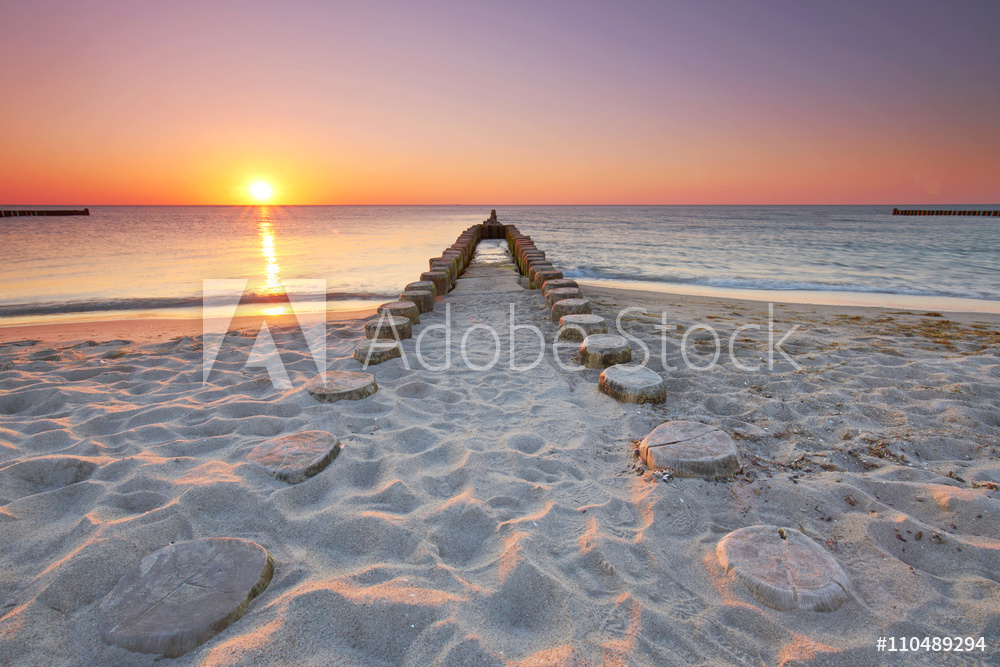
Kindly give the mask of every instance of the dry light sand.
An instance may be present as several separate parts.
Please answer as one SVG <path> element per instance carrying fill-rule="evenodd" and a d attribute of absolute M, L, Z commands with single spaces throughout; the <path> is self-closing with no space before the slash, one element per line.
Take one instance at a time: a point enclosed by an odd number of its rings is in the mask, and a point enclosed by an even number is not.
<path fill-rule="evenodd" d="M 276 560 L 273 581 L 242 618 L 172 665 L 372 665 L 975 664 L 998 659 L 1000 644 L 1000 389 L 1000 326 L 996 315 L 932 315 L 876 309 L 775 305 L 776 339 L 798 324 L 784 348 L 801 369 L 777 355 L 774 369 L 740 370 L 729 357 L 728 338 L 742 324 L 762 325 L 738 334 L 734 351 L 743 366 L 767 360 L 767 303 L 581 288 L 598 313 L 612 320 L 623 307 L 645 308 L 627 315 L 622 326 L 651 347 L 650 364 L 668 383 L 665 405 L 623 405 L 597 391 L 598 370 L 565 370 L 555 362 L 550 345 L 538 367 L 521 373 L 510 369 L 510 305 L 518 325 L 534 324 L 551 342 L 556 330 L 540 294 L 504 280 L 469 275 L 413 331 L 452 319 L 451 369 L 421 369 L 413 339 L 403 342 L 405 357 L 371 367 L 381 389 L 365 400 L 320 404 L 302 389 L 316 371 L 305 340 L 297 328 L 271 328 L 293 387 L 276 392 L 263 368 L 244 367 L 257 327 L 228 335 L 206 385 L 202 381 L 202 344 L 197 337 L 68 343 L 65 331 L 0 333 L 0 665 L 148 665 L 158 658 L 101 643 L 96 608 L 128 568 L 167 543 L 203 537 L 241 537 L 263 545 Z M 852 582 L 849 599 L 835 612 L 781 612 L 765 607 L 721 569 L 714 548 L 728 532 L 757 523 L 797 527 L 838 561 Z M 724 428 L 738 444 L 744 470 L 729 482 L 660 477 L 640 468 L 632 450 L 656 425 L 673 419 L 701 421 Z M 281 482 L 243 461 L 248 451 L 271 437 L 309 430 L 329 431 L 340 438 L 344 449 L 326 470 L 296 486 Z M 878 636 L 985 636 L 986 654 L 877 653 Z M 700 323 L 720 333 L 722 353 L 715 369 L 686 368 L 678 345 L 685 330 Z M 501 340 L 500 360 L 490 371 L 471 370 L 461 355 L 461 336 L 475 324 L 493 326 Z M 330 370 L 361 370 L 351 353 L 364 336 L 365 319 L 329 323 L 327 352 Z M 496 343 L 482 327 L 467 339 L 467 357 L 478 366 L 491 360 Z M 716 347 L 709 331 L 692 332 L 686 349 L 693 364 L 708 364 Z M 537 356 L 538 341 L 529 330 L 518 330 L 515 363 L 528 364 Z M 431 330 L 420 344 L 427 362 L 444 362 L 442 330 Z M 667 315 L 666 369 L 661 358 L 661 312 Z"/>

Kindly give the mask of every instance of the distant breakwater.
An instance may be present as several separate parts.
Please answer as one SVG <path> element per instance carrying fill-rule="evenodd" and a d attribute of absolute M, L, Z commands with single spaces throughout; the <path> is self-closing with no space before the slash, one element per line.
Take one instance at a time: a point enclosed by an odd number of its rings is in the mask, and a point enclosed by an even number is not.
<path fill-rule="evenodd" d="M 81 210 L 71 210 L 67 209 L 61 210 L 0 210 L 0 217 L 40 216 L 78 216 L 82 215 L 89 216 L 90 214 L 89 207 Z"/>
<path fill-rule="evenodd" d="M 987 216 L 1000 217 L 1000 210 L 932 210 L 910 209 L 902 209 L 894 208 L 891 215 L 922 216 L 926 216 L 930 215 L 937 216 Z"/>

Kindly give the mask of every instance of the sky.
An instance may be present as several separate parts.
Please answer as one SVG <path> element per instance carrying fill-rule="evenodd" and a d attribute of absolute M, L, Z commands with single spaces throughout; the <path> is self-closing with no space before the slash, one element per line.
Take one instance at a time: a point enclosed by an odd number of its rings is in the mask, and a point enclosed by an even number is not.
<path fill-rule="evenodd" d="M 268 183 L 278 204 L 775 204 L 997 205 L 1000 200 L 1000 2 L 955 0 L 723 0 L 624 2 L 400 2 L 149 0 L 4 0 L 0 5 L 0 92 L 0 205 L 246 204 L 253 182 Z"/>

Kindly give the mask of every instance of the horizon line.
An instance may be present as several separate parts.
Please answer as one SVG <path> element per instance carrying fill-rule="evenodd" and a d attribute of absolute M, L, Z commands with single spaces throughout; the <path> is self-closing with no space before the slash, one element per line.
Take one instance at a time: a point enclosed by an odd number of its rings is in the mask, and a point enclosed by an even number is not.
<path fill-rule="evenodd" d="M 915 207 L 985 207 L 1000 206 L 1000 204 L 980 203 L 889 204 L 885 203 L 859 203 L 760 203 L 725 204 L 713 203 L 583 203 L 549 203 L 457 204 L 372 203 L 328 204 L 248 203 L 241 204 L 211 203 L 168 204 L 158 203 L 109 203 L 89 204 L 67 203 L 27 204 L 0 204 L 0 209 L 12 210 L 6 207 L 26 208 L 31 207 L 44 207 L 141 206 L 184 207 L 204 206 L 211 207 L 234 207 L 249 208 L 270 206 L 275 207 L 353 207 L 357 206 L 406 207 L 477 207 L 481 206 L 491 209 L 502 207 L 627 207 L 641 206 L 662 207 L 701 207 L 706 206 L 735 207 L 824 206 L 883 206 L 892 208 Z"/>

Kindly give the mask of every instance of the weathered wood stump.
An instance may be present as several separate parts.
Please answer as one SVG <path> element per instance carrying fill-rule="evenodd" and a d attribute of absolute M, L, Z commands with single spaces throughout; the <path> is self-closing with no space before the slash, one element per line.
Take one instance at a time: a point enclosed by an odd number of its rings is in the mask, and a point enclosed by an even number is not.
<path fill-rule="evenodd" d="M 559 330 L 557 336 L 558 340 L 581 341 L 593 334 L 606 334 L 608 330 L 607 324 L 604 318 L 593 314 L 574 314 L 563 316 L 559 321 Z"/>
<path fill-rule="evenodd" d="M 359 344 L 353 354 L 354 359 L 366 366 L 379 364 L 394 358 L 399 358 L 401 355 L 401 348 L 399 342 L 392 340 L 366 340 Z"/>
<path fill-rule="evenodd" d="M 547 307 L 551 308 L 554 303 L 561 300 L 565 299 L 582 298 L 579 289 L 571 287 L 564 287 L 566 288 L 561 288 L 549 290 L 545 297 Z"/>
<path fill-rule="evenodd" d="M 441 296 L 445 295 L 449 290 L 449 281 L 446 271 L 431 271 L 425 272 L 420 275 L 421 281 L 430 281 L 434 283 L 436 291 L 436 295 Z"/>
<path fill-rule="evenodd" d="M 446 272 L 448 276 L 449 284 L 454 284 L 459 272 L 458 269 L 457 262 L 443 259 L 439 259 L 431 264 L 431 270 L 438 270 Z"/>
<path fill-rule="evenodd" d="M 553 262 L 545 258 L 540 258 L 532 257 L 530 258 L 526 258 L 525 262 L 527 270 L 527 274 L 530 276 L 532 269 L 541 270 L 550 268 L 554 268 Z"/>
<path fill-rule="evenodd" d="M 563 272 L 556 270 L 546 270 L 544 271 L 539 271 L 535 272 L 531 289 L 541 289 L 548 280 L 559 279 L 563 279 Z"/>
<path fill-rule="evenodd" d="M 639 445 L 640 455 L 650 468 L 668 468 L 678 477 L 701 477 L 709 480 L 728 478 L 738 473 L 742 466 L 736 445 L 730 436 L 717 427 L 693 421 L 670 421 L 657 426 Z"/>
<path fill-rule="evenodd" d="M 253 465 L 265 471 L 279 480 L 292 484 L 297 484 L 317 474 L 327 467 L 340 452 L 341 446 L 337 437 L 329 433 L 320 431 L 306 431 L 272 439 L 258 445 L 247 454 L 246 460 Z"/>
<path fill-rule="evenodd" d="M 305 388 L 307 392 L 318 401 L 331 403 L 340 400 L 360 400 L 375 393 L 378 389 L 377 383 L 373 375 L 369 373 L 342 371 L 328 371 L 323 375 L 314 377 L 307 383 Z"/>
<path fill-rule="evenodd" d="M 411 321 L 405 317 L 382 314 L 377 317 L 367 322 L 365 326 L 366 337 L 370 339 L 378 339 L 401 340 L 412 338 L 412 328 Z"/>
<path fill-rule="evenodd" d="M 414 283 L 410 283 L 403 288 L 404 293 L 412 290 L 426 290 L 432 294 L 437 298 L 437 288 L 432 280 L 419 280 Z"/>
<path fill-rule="evenodd" d="M 165 547 L 148 555 L 125 573 L 99 607 L 99 631 L 103 641 L 135 652 L 164 654 L 170 657 L 180 656 L 206 641 L 242 616 L 251 600 L 265 590 L 273 575 L 274 561 L 264 548 L 247 540 L 232 538 L 210 538 L 181 542 Z"/>
<path fill-rule="evenodd" d="M 666 384 L 658 373 L 646 367 L 633 364 L 611 366 L 603 371 L 599 378 L 598 389 L 602 392 L 621 402 L 638 403 L 663 403 L 666 399 Z"/>
<path fill-rule="evenodd" d="M 383 304 L 377 308 L 377 314 L 385 313 L 388 315 L 407 318 L 411 323 L 411 325 L 416 325 L 420 323 L 420 310 L 415 302 L 404 300 L 399 301 Z"/>
<path fill-rule="evenodd" d="M 565 288 L 578 288 L 579 286 L 575 280 L 563 278 L 564 279 L 553 279 L 547 280 L 541 289 L 543 296 L 547 296 L 548 292 L 554 289 Z"/>
<path fill-rule="evenodd" d="M 769 607 L 782 611 L 835 611 L 848 597 L 849 579 L 837 561 L 821 547 L 797 529 L 770 525 L 757 525 L 739 529 L 728 534 L 717 545 L 716 554 L 722 567 L 746 588 L 753 597 Z"/>
<path fill-rule="evenodd" d="M 533 248 L 519 251 L 516 258 L 519 265 L 524 265 L 528 262 L 538 262 L 547 261 L 544 252 Z"/>
<path fill-rule="evenodd" d="M 416 304 L 421 314 L 433 311 L 435 302 L 434 292 L 426 290 L 414 290 L 408 289 L 401 293 L 399 298 L 402 300 L 407 300 Z"/>
<path fill-rule="evenodd" d="M 528 269 L 526 274 L 531 282 L 535 283 L 535 274 L 540 271 L 552 271 L 556 270 L 553 264 L 546 260 L 544 261 L 532 261 L 528 262 Z"/>
<path fill-rule="evenodd" d="M 620 335 L 603 333 L 605 334 L 593 334 L 586 337 L 579 348 L 580 363 L 586 367 L 593 369 L 602 369 L 619 364 L 625 364 L 631 361 L 631 346 L 626 338 Z"/>
<path fill-rule="evenodd" d="M 590 302 L 586 299 L 578 298 L 576 299 L 565 299 L 554 303 L 551 310 L 552 314 L 552 320 L 558 322 L 562 317 L 572 314 L 591 314 L 592 311 Z"/>
<path fill-rule="evenodd" d="M 404 288 L 404 291 L 415 290 L 426 290 L 432 292 L 435 298 L 437 297 L 437 291 L 434 282 L 429 280 L 422 280 L 407 284 Z"/>

